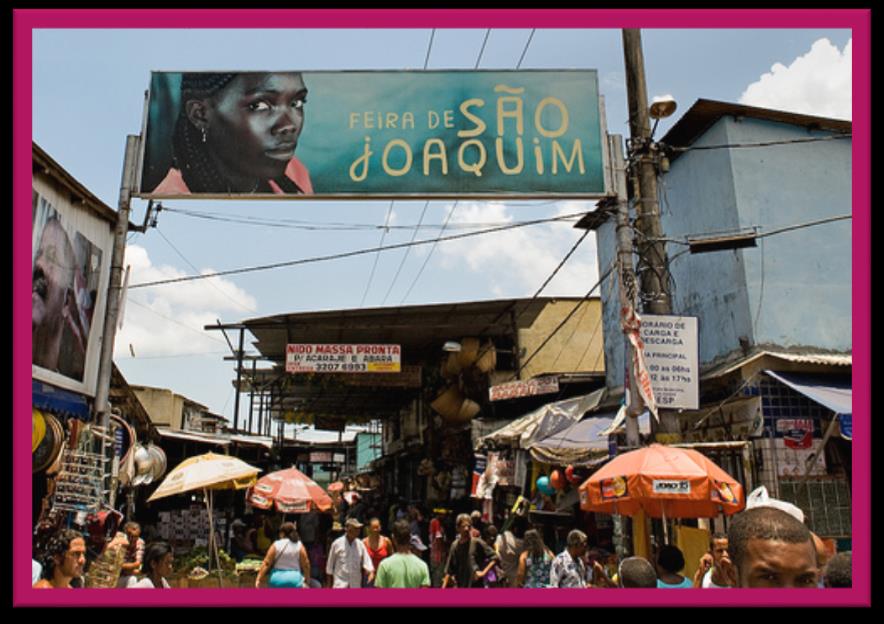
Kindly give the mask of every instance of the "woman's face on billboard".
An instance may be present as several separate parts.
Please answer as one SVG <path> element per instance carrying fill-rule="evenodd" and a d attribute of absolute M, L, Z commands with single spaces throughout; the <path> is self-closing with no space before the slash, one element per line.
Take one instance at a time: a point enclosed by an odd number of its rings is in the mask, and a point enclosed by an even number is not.
<path fill-rule="evenodd" d="M 206 100 L 205 116 L 206 142 L 209 151 L 227 175 L 237 181 L 270 179 L 282 175 L 294 154 L 304 121 L 304 107 L 307 91 L 300 73 L 241 73 L 221 90 Z"/>

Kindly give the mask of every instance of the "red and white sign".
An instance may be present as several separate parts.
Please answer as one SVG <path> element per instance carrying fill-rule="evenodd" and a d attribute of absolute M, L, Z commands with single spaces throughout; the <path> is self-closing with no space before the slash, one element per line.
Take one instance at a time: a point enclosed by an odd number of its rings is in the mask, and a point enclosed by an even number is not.
<path fill-rule="evenodd" d="M 786 448 L 793 449 L 808 449 L 812 447 L 813 419 L 781 419 L 777 421 L 777 431 L 782 434 Z"/>
<path fill-rule="evenodd" d="M 291 373 L 396 373 L 401 372 L 401 346 L 388 344 L 288 344 L 286 350 L 286 372 Z"/>
<path fill-rule="evenodd" d="M 493 386 L 489 388 L 489 400 L 494 401 L 505 400 L 523 397 L 555 393 L 559 391 L 558 377 L 543 377 L 526 381 L 517 381 Z"/>

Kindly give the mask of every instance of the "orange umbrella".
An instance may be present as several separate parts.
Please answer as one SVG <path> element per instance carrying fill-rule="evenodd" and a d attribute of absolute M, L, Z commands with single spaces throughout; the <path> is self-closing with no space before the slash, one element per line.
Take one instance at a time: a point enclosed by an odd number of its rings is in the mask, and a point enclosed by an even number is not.
<path fill-rule="evenodd" d="M 653 444 L 648 447 L 626 453 L 616 457 L 597 471 L 579 487 L 581 510 L 632 516 L 642 509 L 651 518 L 712 518 L 721 513 L 731 515 L 740 511 L 745 507 L 743 488 L 736 480 L 699 452 L 688 449 Z"/>
<path fill-rule="evenodd" d="M 344 487 L 344 483 L 341 481 L 337 481 L 330 484 L 327 488 L 328 492 L 343 491 Z"/>
<path fill-rule="evenodd" d="M 312 510 L 326 512 L 332 510 L 332 502 L 330 498 L 320 486 L 294 467 L 269 474 L 258 480 L 248 491 L 246 495 L 246 501 L 252 506 L 261 509 L 270 509 L 273 505 L 280 513 L 305 513 Z"/>

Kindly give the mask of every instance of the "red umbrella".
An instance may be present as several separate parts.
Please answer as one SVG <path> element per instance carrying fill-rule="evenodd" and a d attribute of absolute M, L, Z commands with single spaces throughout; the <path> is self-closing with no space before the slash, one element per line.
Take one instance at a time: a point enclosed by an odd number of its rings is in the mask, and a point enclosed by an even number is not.
<path fill-rule="evenodd" d="M 325 512 L 332 510 L 332 500 L 317 483 L 295 468 L 291 468 L 269 474 L 258 480 L 246 493 L 246 501 L 254 507 L 266 510 L 271 508 L 275 504 L 276 510 L 282 513 L 303 513 L 314 510 Z"/>

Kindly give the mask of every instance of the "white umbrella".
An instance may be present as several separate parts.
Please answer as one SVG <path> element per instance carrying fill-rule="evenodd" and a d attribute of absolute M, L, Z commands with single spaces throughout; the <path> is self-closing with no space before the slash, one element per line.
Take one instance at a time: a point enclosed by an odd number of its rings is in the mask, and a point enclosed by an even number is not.
<path fill-rule="evenodd" d="M 235 457 L 208 453 L 189 458 L 171 470 L 155 492 L 148 498 L 148 502 L 169 496 L 196 490 L 204 490 L 208 514 L 210 534 L 209 539 L 209 566 L 211 570 L 212 554 L 215 548 L 212 501 L 212 491 L 218 489 L 244 489 L 254 484 L 260 469 L 250 465 Z"/>

